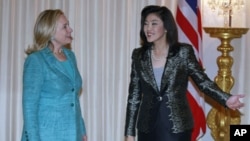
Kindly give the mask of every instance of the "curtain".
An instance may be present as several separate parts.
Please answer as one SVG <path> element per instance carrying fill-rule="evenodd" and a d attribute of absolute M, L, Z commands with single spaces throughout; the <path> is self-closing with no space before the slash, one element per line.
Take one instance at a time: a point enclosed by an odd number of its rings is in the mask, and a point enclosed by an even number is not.
<path fill-rule="evenodd" d="M 140 14 L 141 10 L 145 5 L 154 4 L 168 6 L 175 15 L 176 5 L 176 1 L 158 0 L 59 0 L 0 0 L 0 141 L 20 141 L 23 123 L 22 114 L 22 78 L 23 64 L 26 57 L 24 51 L 32 42 L 33 38 L 33 29 L 36 18 L 41 11 L 51 8 L 54 9 L 58 8 L 64 11 L 70 22 L 70 26 L 74 29 L 72 35 L 74 39 L 71 45 L 72 50 L 76 53 L 78 67 L 83 79 L 83 91 L 80 97 L 82 112 L 85 122 L 89 141 L 122 141 L 124 138 L 124 130 L 126 106 L 129 80 L 132 50 L 140 46 L 139 32 L 140 28 Z M 235 48 L 234 58 L 237 58 L 237 68 L 234 67 L 232 71 L 241 70 L 241 73 L 237 75 L 236 83 L 243 84 L 234 86 L 234 93 L 245 93 L 249 92 L 250 77 L 249 73 L 250 67 L 246 60 L 250 59 L 247 54 L 250 52 L 249 45 L 249 33 L 240 39 L 237 39 L 234 43 L 241 47 Z M 213 44 L 214 48 L 206 45 L 212 39 L 208 36 L 203 39 L 204 51 L 208 52 L 212 50 L 215 52 L 215 56 L 212 60 L 208 57 L 205 65 L 212 80 L 217 70 L 215 61 L 217 53 L 216 49 L 216 40 Z M 249 105 L 247 105 L 244 112 L 243 123 L 249 123 Z M 204 141 L 209 140 L 210 133 L 207 131 L 206 136 L 200 140 Z M 249 18 L 244 25 L 250 25 Z M 250 13 L 248 8 L 244 14 Z M 211 56 L 212 55 L 206 54 L 204 56 Z M 249 5 L 249 1 L 244 2 Z M 212 66 L 213 70 L 209 70 Z"/>

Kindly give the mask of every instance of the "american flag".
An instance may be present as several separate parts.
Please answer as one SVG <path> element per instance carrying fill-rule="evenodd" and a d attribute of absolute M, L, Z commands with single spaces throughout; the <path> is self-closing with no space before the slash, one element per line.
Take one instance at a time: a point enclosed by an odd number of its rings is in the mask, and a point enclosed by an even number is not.
<path fill-rule="evenodd" d="M 176 17 L 177 25 L 178 27 L 179 41 L 182 42 L 188 43 L 192 45 L 195 52 L 195 54 L 200 64 L 202 65 L 202 52 L 201 48 L 202 34 L 202 28 L 200 10 L 200 0 L 178 0 L 178 3 Z M 197 90 L 191 82 L 189 82 L 188 89 L 187 93 L 194 120 L 194 129 L 192 135 L 192 141 L 195 141 L 203 135 L 205 134 L 206 130 L 206 120 L 204 110 L 204 98 Z"/>

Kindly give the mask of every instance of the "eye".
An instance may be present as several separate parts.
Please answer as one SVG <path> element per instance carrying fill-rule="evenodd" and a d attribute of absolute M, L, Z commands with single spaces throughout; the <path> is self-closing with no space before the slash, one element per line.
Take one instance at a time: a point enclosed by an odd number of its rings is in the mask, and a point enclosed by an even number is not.
<path fill-rule="evenodd" d="M 157 25 L 159 23 L 153 22 L 152 25 Z"/>
<path fill-rule="evenodd" d="M 69 24 L 64 24 L 63 27 L 65 29 L 67 29 L 69 26 Z"/>
<path fill-rule="evenodd" d="M 144 25 L 148 25 L 148 22 L 144 22 Z"/>

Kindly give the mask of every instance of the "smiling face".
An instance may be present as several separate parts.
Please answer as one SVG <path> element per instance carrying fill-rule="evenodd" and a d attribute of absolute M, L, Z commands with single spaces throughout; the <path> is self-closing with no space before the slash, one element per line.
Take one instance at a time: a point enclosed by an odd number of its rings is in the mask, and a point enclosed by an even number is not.
<path fill-rule="evenodd" d="M 72 42 L 72 38 L 71 34 L 73 31 L 71 27 L 69 26 L 69 22 L 65 16 L 66 15 L 61 15 L 58 20 L 56 26 L 55 33 L 53 37 L 52 41 L 55 47 L 56 46 L 62 46 L 68 44 Z"/>
<path fill-rule="evenodd" d="M 164 27 L 163 21 L 155 14 L 150 14 L 146 17 L 145 21 L 143 29 L 144 29 L 144 32 L 148 42 L 154 42 L 152 43 L 161 42 L 166 42 L 166 29 Z"/>

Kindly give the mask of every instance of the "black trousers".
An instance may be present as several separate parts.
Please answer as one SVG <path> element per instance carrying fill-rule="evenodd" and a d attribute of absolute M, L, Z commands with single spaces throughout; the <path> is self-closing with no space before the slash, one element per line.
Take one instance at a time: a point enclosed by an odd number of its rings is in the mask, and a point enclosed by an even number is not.
<path fill-rule="evenodd" d="M 138 132 L 138 141 L 191 141 L 191 137 L 192 131 L 190 130 L 191 131 L 187 131 L 179 133 L 175 133 L 165 132 L 161 131 L 160 133 L 158 130 L 157 134 L 155 131 L 145 134 L 147 133 Z"/>
<path fill-rule="evenodd" d="M 149 133 L 145 133 L 138 131 L 138 141 L 191 141 L 192 131 L 191 129 L 180 133 L 173 133 L 168 129 L 171 129 L 173 123 L 169 121 L 168 117 L 169 117 L 170 112 L 166 107 L 164 103 L 165 103 L 165 101 L 164 99 L 159 108 L 159 113 L 158 111 L 156 123 L 154 129 Z"/>

